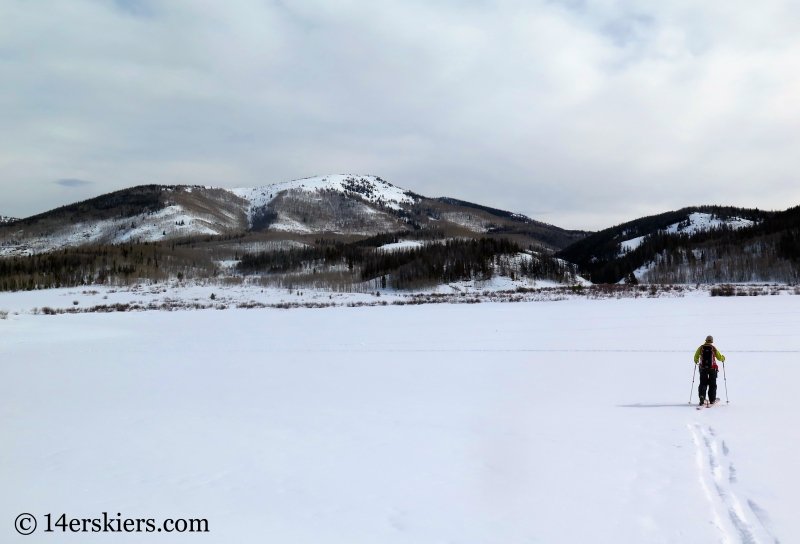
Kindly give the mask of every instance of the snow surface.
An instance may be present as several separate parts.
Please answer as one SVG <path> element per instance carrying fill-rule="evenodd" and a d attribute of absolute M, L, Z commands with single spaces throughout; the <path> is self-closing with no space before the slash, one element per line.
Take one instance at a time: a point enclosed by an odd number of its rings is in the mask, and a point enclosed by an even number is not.
<path fill-rule="evenodd" d="M 109 511 L 130 518 L 207 518 L 209 534 L 169 534 L 168 542 L 397 543 L 502 543 L 800 542 L 800 471 L 795 470 L 800 442 L 800 413 L 793 402 L 800 373 L 800 310 L 791 296 L 714 298 L 683 298 L 325 309 L 118 313 L 50 316 L 15 315 L 0 321 L 0 488 L 1 541 L 48 542 L 65 538 L 41 532 L 45 512 L 91 519 Z M 725 356 L 731 404 L 699 412 L 687 403 L 694 349 L 711 332 Z M 72 535 L 66 540 L 143 543 L 162 540 L 159 535 L 130 533 L 121 537 Z M 40 530 L 22 540 L 9 522 L 24 511 L 39 517 Z"/>
<path fill-rule="evenodd" d="M 411 240 L 407 240 L 399 242 L 382 245 L 377 249 L 385 251 L 390 252 L 401 250 L 405 250 L 418 248 L 423 246 L 422 242 Z"/>
<path fill-rule="evenodd" d="M 303 223 L 285 215 L 286 214 L 280 214 L 277 220 L 270 224 L 269 228 L 271 231 L 292 232 L 292 233 L 309 234 L 313 233 L 314 229 L 311 228 Z"/>
<path fill-rule="evenodd" d="M 376 176 L 369 176 L 337 174 L 335 175 L 324 175 L 273 184 L 255 188 L 239 188 L 229 190 L 237 195 L 249 201 L 252 207 L 259 207 L 268 203 L 284 190 L 299 189 L 311 192 L 322 190 L 330 190 L 345 193 L 353 186 L 365 188 L 366 193 L 357 193 L 364 199 L 374 204 L 382 203 L 394 209 L 399 209 L 401 204 L 413 204 L 413 199 L 408 192 L 387 182 Z"/>
<path fill-rule="evenodd" d="M 753 225 L 752 221 L 740 218 L 732 218 L 726 219 L 712 218 L 711 214 L 695 212 L 689 215 L 689 222 L 688 226 L 684 226 L 680 223 L 673 224 L 666 228 L 664 231 L 671 234 L 678 233 L 692 234 L 697 232 L 719 228 L 724 225 L 734 229 L 749 227 Z"/>
<path fill-rule="evenodd" d="M 439 285 L 432 291 L 438 293 L 450 293 L 454 292 L 470 294 L 472 293 L 511 291 L 521 288 L 563 287 L 565 285 L 548 280 L 536 280 L 524 277 L 519 277 L 513 280 L 506 276 L 501 276 L 497 275 L 487 280 L 465 280 Z M 578 277 L 576 283 L 581 284 L 584 280 Z"/>
<path fill-rule="evenodd" d="M 641 236 L 636 238 L 625 241 L 620 244 L 622 251 L 629 252 L 634 250 L 640 246 L 645 236 Z"/>
<path fill-rule="evenodd" d="M 651 262 L 641 266 L 633 271 L 635 277 L 639 280 L 643 280 L 644 275 L 654 267 L 656 264 Z M 624 278 L 618 283 L 624 283 Z"/>
<path fill-rule="evenodd" d="M 274 288 L 264 288 L 257 285 L 229 285 L 224 282 L 207 282 L 172 281 L 167 284 L 135 285 L 124 287 L 90 286 L 82 288 L 64 288 L 33 291 L 0 292 L 0 309 L 15 314 L 26 314 L 37 313 L 46 308 L 58 310 L 87 310 L 98 306 L 127 305 L 137 304 L 143 307 L 161 307 L 165 305 L 177 308 L 193 308 L 197 306 L 223 309 L 231 309 L 245 304 L 268 305 L 287 303 L 317 303 L 342 304 L 397 299 L 391 295 L 378 299 L 371 293 L 334 293 L 309 289 L 293 290 Z M 218 261 L 221 266 L 234 266 L 238 261 Z"/>
<path fill-rule="evenodd" d="M 199 309 L 200 308 L 231 309 L 243 306 L 268 306 L 285 304 L 342 306 L 347 305 L 404 302 L 417 295 L 434 294 L 461 294 L 480 298 L 487 292 L 490 300 L 494 293 L 508 291 L 512 292 L 520 288 L 564 287 L 553 282 L 518 277 L 514 280 L 503 276 L 496 276 L 488 280 L 473 280 L 453 282 L 411 292 L 374 287 L 367 292 L 341 293 L 302 287 L 294 290 L 260 286 L 258 282 L 237 284 L 224 280 L 172 281 L 153 284 L 134 284 L 122 287 L 100 286 L 96 285 L 79 288 L 63 288 L 32 291 L 0 292 L 0 311 L 6 311 L 12 314 L 37 314 L 47 308 L 60 311 L 87 311 L 99 306 L 138 305 L 143 308 Z M 239 261 L 217 261 L 221 268 L 233 268 Z M 585 285 L 589 283 L 579 277 L 578 281 Z"/>

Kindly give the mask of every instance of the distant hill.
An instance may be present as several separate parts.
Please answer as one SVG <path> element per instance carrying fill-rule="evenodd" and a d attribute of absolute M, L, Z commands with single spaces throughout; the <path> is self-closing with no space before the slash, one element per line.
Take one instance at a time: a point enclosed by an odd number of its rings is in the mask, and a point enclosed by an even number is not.
<path fill-rule="evenodd" d="M 593 283 L 616 283 L 622 281 L 656 283 L 709 283 L 774 281 L 796 283 L 800 269 L 800 207 L 778 212 L 719 206 L 697 206 L 642 218 L 594 233 L 558 252 L 557 256 L 575 264 Z"/>
<path fill-rule="evenodd" d="M 0 226 L 6 225 L 14 222 L 18 220 L 17 219 L 12 217 L 4 216 L 0 215 Z"/>
<path fill-rule="evenodd" d="M 432 199 L 401 189 L 376 176 L 327 175 L 253 188 L 231 190 L 198 186 L 144 185 L 110 193 L 0 226 L 0 292 L 98 284 L 125 285 L 135 282 L 153 283 L 168 280 L 227 278 L 233 281 L 251 281 L 293 290 L 301 286 L 337 290 L 413 289 L 449 283 L 455 291 L 461 281 L 484 284 L 499 276 L 512 288 L 527 288 L 541 280 L 571 284 L 581 282 L 571 265 L 553 257 L 554 252 L 586 236 L 586 232 L 565 230 L 518 214 L 449 198 Z"/>
<path fill-rule="evenodd" d="M 231 275 L 282 276 L 281 285 L 326 285 L 349 290 L 356 282 L 375 281 L 396 287 L 497 275 L 528 280 L 577 281 L 575 272 L 595 283 L 643 282 L 654 283 L 800 282 L 800 207 L 778 212 L 719 206 L 695 206 L 642 218 L 593 233 L 564 229 L 512 212 L 448 197 L 429 198 L 396 186 L 376 176 L 324 175 L 254 188 L 227 189 L 198 186 L 143 185 L 114 192 L 22 219 L 1 218 L 0 225 L 0 290 L 37 288 L 42 285 L 78 285 L 101 281 L 129 281 L 135 278 L 157 279 L 176 276 L 205 278 Z M 50 254 L 49 261 L 36 257 Z"/>
<path fill-rule="evenodd" d="M 225 189 L 196 186 L 170 186 L 146 185 L 118 191 L 15 221 L 13 227 L 0 225 L 0 257 L 38 254 L 62 248 L 86 245 L 157 242 L 195 237 L 247 235 L 248 239 L 305 243 L 320 237 L 350 241 L 386 233 L 435 229 L 445 237 L 465 237 L 504 236 L 527 248 L 558 250 L 584 237 L 587 232 L 566 230 L 533 220 L 523 215 L 447 198 L 431 199 L 397 187 L 376 176 L 328 175 L 247 189 Z"/>

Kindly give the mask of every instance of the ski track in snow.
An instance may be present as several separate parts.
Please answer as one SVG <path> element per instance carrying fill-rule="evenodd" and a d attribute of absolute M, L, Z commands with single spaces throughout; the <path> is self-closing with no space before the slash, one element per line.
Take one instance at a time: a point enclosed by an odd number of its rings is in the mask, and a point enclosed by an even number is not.
<path fill-rule="evenodd" d="M 698 471 L 699 483 L 709 503 L 711 511 L 711 522 L 720 533 L 718 542 L 726 544 L 780 544 L 779 539 L 772 534 L 769 515 L 751 499 L 746 499 L 746 508 L 733 488 L 737 482 L 736 470 L 733 463 L 729 458 L 731 450 L 725 440 L 718 441 L 715 431 L 711 426 L 699 423 L 687 424 L 696 448 L 695 458 Z"/>
<path fill-rule="evenodd" d="M 548 542 L 552 544 L 785 543 L 800 541 L 797 514 L 800 479 L 793 467 L 800 436 L 800 413 L 790 407 L 798 369 L 800 308 L 793 297 L 709 297 L 705 290 L 674 298 L 594 300 L 578 299 L 530 303 L 445 304 L 347 308 L 347 301 L 385 300 L 400 294 L 330 294 L 183 282 L 132 289 L 68 289 L 0 294 L 0 309 L 83 306 L 159 300 L 230 301 L 230 310 L 121 312 L 47 316 L 13 312 L 0 322 L 0 443 L 7 444 L 0 470 L 0 518 L 11 520 L 22 512 L 65 511 L 74 518 L 122 506 L 123 516 L 199 516 L 213 523 L 211 533 L 170 537 L 173 542 L 295 542 L 373 544 Z M 695 348 L 712 331 L 726 356 L 735 405 L 697 411 L 685 402 Z M 340 306 L 317 310 L 237 310 L 235 301 L 313 301 L 315 296 Z M 152 536 L 131 534 L 125 542 L 146 543 Z M 26 542 L 46 542 L 49 534 L 38 531 Z M 769 373 L 760 350 L 772 350 Z"/>

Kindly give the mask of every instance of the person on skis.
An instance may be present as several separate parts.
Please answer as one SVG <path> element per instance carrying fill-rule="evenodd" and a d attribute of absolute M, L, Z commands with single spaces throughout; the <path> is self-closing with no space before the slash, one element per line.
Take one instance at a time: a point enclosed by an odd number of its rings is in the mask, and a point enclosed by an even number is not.
<path fill-rule="evenodd" d="M 703 406 L 707 399 L 709 405 L 717 401 L 716 392 L 717 387 L 716 382 L 718 371 L 717 361 L 725 362 L 725 358 L 717 349 L 713 344 L 713 337 L 709 335 L 706 339 L 705 343 L 698 348 L 694 356 L 694 363 L 699 366 L 700 382 L 698 393 L 699 397 L 699 406 Z"/>

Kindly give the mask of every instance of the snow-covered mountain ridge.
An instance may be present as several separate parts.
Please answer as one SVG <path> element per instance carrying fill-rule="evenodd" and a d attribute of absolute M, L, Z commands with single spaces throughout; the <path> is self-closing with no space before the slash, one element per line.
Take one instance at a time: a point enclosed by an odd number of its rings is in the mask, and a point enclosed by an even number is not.
<path fill-rule="evenodd" d="M 272 240 L 283 239 L 304 243 L 303 236 L 345 237 L 369 237 L 380 233 L 425 229 L 445 229 L 448 235 L 473 237 L 496 231 L 519 237 L 525 248 L 533 242 L 537 246 L 558 249 L 585 235 L 534 221 L 522 215 L 452 199 L 429 199 L 396 186 L 377 176 L 337 174 L 324 175 L 250 188 L 229 189 L 201 186 L 138 186 L 63 207 L 0 227 L 0 256 L 23 256 L 87 244 L 115 244 L 133 242 L 156 242 L 194 237 L 256 235 Z"/>
<path fill-rule="evenodd" d="M 376 176 L 364 176 L 337 174 L 311 177 L 252 188 L 237 188 L 230 191 L 247 200 L 252 207 L 259 207 L 267 204 L 283 191 L 298 190 L 310 192 L 323 191 L 333 191 L 352 196 L 358 196 L 374 204 L 381 204 L 396 209 L 400 209 L 400 204 L 413 204 L 411 193 L 387 182 Z"/>

